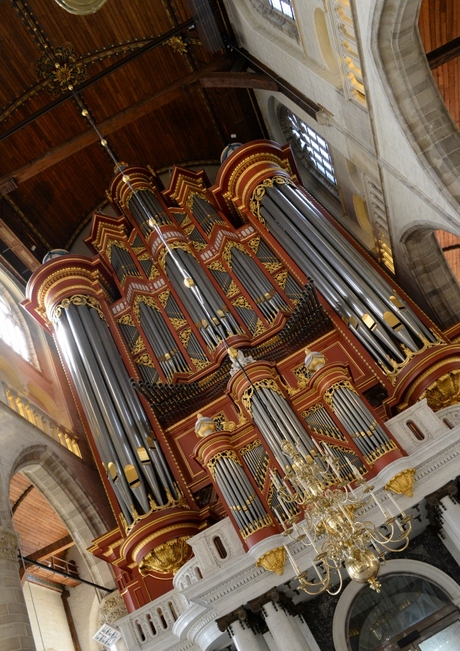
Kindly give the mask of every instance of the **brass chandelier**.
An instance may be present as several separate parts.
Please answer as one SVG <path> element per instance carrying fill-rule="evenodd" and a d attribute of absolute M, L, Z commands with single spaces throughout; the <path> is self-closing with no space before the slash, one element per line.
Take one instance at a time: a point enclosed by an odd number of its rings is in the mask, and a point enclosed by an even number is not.
<path fill-rule="evenodd" d="M 271 475 L 284 515 L 276 513 L 284 528 L 284 535 L 313 549 L 316 555 L 313 561 L 313 576 L 311 581 L 307 572 L 299 569 L 287 544 L 285 549 L 301 589 L 314 596 L 328 590 L 329 594 L 338 594 L 343 586 L 343 567 L 351 579 L 368 585 L 379 593 L 381 585 L 377 577 L 386 552 L 401 552 L 407 548 L 412 527 L 411 517 L 402 512 L 390 494 L 388 495 L 396 514 L 390 514 L 379 502 L 374 492 L 374 487 L 368 483 L 357 468 L 347 459 L 354 480 L 342 479 L 345 474 L 328 448 L 327 444 L 323 443 L 324 450 L 316 443 L 320 455 L 312 456 L 303 452 L 300 443 L 296 447 L 287 440 L 283 445 L 283 451 L 289 461 L 283 480 L 272 470 Z M 385 519 L 382 525 L 378 526 L 359 517 L 364 508 L 376 504 Z M 294 504 L 301 508 L 300 515 Z"/>

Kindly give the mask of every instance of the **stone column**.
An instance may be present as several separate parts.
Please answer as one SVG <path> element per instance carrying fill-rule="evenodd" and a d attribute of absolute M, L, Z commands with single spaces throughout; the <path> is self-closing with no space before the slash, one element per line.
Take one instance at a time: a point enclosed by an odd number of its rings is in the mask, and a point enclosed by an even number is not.
<path fill-rule="evenodd" d="M 444 496 L 439 503 L 442 509 L 441 516 L 442 528 L 440 532 L 442 540 L 449 551 L 460 565 L 460 505 L 452 496 Z"/>
<path fill-rule="evenodd" d="M 232 622 L 228 629 L 237 651 L 264 651 L 267 647 L 265 641 L 263 640 L 264 647 L 262 647 L 257 637 L 246 622 L 244 623 L 238 619 L 237 621 Z"/>
<path fill-rule="evenodd" d="M 311 651 L 311 648 L 303 636 L 294 618 L 283 610 L 280 604 L 270 600 L 265 603 L 262 610 L 266 623 L 279 651 L 284 651 L 284 649 L 289 649 L 289 651 Z"/>
<path fill-rule="evenodd" d="M 0 650 L 5 651 L 36 651 L 29 619 L 18 570 L 18 543 L 16 533 L 9 529 L 0 526 Z"/>

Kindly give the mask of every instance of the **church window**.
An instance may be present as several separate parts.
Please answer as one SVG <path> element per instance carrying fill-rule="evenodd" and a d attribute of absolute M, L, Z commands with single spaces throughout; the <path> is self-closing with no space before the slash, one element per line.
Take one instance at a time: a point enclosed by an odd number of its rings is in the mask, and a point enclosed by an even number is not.
<path fill-rule="evenodd" d="M 295 20 L 295 17 L 291 0 L 267 0 L 268 4 L 276 10 L 294 20 Z"/>
<path fill-rule="evenodd" d="M 308 159 L 311 165 L 327 183 L 337 187 L 337 182 L 333 163 L 327 142 L 314 130 L 293 113 L 287 109 L 285 109 L 288 124 L 292 135 L 297 146 Z"/>
<path fill-rule="evenodd" d="M 6 344 L 27 361 L 30 361 L 29 351 L 25 335 L 21 326 L 19 318 L 10 302 L 6 300 L 4 295 L 0 297 L 0 337 Z"/>
<path fill-rule="evenodd" d="M 292 0 L 249 0 L 256 12 L 263 16 L 266 21 L 267 21 L 277 29 L 288 35 L 289 37 L 298 41 L 299 39 Z"/>

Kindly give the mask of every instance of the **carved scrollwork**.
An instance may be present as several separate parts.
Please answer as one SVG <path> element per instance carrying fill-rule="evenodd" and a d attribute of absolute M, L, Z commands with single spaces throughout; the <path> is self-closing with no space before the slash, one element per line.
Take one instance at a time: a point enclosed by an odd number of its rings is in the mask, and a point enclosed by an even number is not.
<path fill-rule="evenodd" d="M 105 320 L 105 317 L 102 311 L 99 301 L 95 298 L 91 296 L 78 294 L 73 296 L 69 298 L 63 299 L 59 304 L 54 307 L 52 319 L 54 323 L 59 320 L 62 314 L 62 310 L 68 309 L 72 304 L 77 306 L 81 306 L 86 305 L 91 308 L 95 309 L 101 318 L 101 319 Z"/>

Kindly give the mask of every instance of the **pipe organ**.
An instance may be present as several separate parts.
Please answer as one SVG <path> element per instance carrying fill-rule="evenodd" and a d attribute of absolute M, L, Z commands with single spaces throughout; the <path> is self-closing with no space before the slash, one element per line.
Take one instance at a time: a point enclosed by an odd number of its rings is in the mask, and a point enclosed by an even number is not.
<path fill-rule="evenodd" d="M 452 370 L 457 347 L 433 326 L 371 258 L 365 255 L 300 184 L 291 150 L 263 140 L 243 145 L 226 159 L 212 188 L 204 175 L 175 167 L 166 190 L 157 176 L 146 168 L 125 166 L 113 179 L 107 195 L 118 217 L 95 213 L 87 244 L 95 256 L 62 255 L 45 263 L 30 279 L 25 307 L 54 336 L 83 418 L 90 443 L 118 526 L 94 542 L 93 553 L 114 565 L 120 589 L 130 612 L 171 589 L 172 575 L 190 558 L 189 538 L 221 517 L 229 517 L 247 549 L 281 531 L 283 522 L 299 512 L 297 504 L 280 503 L 273 483 L 289 466 L 283 447 L 287 442 L 321 465 L 317 447 L 326 444 L 344 480 L 351 480 L 350 462 L 369 478 L 403 454 L 384 424 L 400 405 L 414 404 L 441 377 Z"/>

